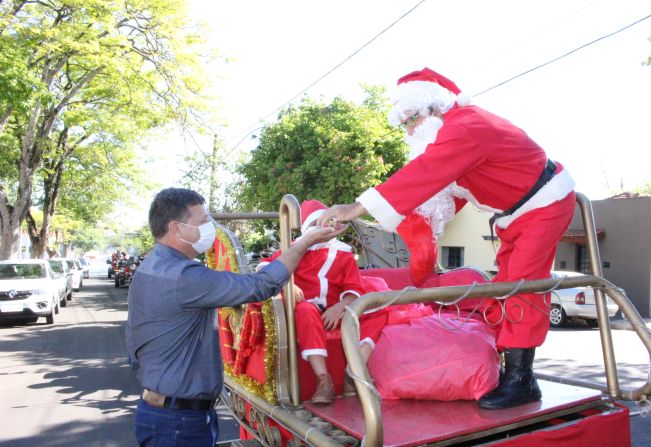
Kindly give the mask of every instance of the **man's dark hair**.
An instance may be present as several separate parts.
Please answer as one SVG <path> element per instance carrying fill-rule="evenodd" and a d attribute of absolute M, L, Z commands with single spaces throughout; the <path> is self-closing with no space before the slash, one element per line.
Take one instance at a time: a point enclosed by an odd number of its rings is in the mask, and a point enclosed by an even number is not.
<path fill-rule="evenodd" d="M 156 240 L 164 237 L 167 232 L 168 223 L 173 220 L 184 222 L 190 214 L 189 207 L 195 205 L 201 205 L 205 204 L 205 199 L 198 193 L 192 190 L 181 188 L 167 188 L 158 193 L 151 204 L 149 212 L 149 225 L 153 236 Z"/>

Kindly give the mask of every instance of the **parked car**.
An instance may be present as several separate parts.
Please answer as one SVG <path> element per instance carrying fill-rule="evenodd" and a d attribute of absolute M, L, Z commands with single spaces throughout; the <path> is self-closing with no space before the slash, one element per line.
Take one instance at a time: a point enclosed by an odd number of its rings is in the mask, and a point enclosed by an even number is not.
<path fill-rule="evenodd" d="M 66 262 L 69 268 L 72 273 L 72 285 L 73 291 L 79 291 L 83 284 L 83 270 L 81 266 L 77 260 L 72 258 L 65 258 Z"/>
<path fill-rule="evenodd" d="M 31 322 L 36 322 L 39 317 L 46 317 L 46 324 L 54 324 L 54 316 L 59 310 L 60 291 L 53 272 L 48 262 L 44 260 L 6 260 L 0 262 L 0 319 L 22 319 Z"/>
<path fill-rule="evenodd" d="M 70 301 L 72 298 L 73 285 L 72 281 L 72 277 L 73 273 L 69 270 L 68 263 L 62 258 L 51 258 L 46 261 L 48 261 L 53 272 L 60 275 L 60 280 L 65 287 L 65 295 L 66 299 L 62 301 L 61 306 L 66 308 L 66 301 Z"/>
<path fill-rule="evenodd" d="M 590 327 L 597 327 L 597 312 L 595 302 L 595 294 L 593 288 L 589 287 L 577 287 L 573 288 L 556 290 L 552 293 L 550 315 L 550 324 L 554 327 L 561 327 L 566 325 L 569 320 L 585 320 Z M 581 273 L 568 271 L 552 271 L 553 278 L 586 276 Z M 614 317 L 618 310 L 618 306 L 609 298 L 607 298 L 608 317 Z"/>
<path fill-rule="evenodd" d="M 77 259 L 79 262 L 82 268 L 83 274 L 83 278 L 88 279 L 89 279 L 90 275 L 89 273 L 90 269 L 90 263 L 83 257 Z"/>

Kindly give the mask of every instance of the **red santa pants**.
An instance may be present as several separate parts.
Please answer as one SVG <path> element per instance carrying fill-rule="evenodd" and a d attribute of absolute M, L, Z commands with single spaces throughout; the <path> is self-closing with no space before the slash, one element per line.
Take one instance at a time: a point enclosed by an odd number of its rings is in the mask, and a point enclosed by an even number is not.
<path fill-rule="evenodd" d="M 528 212 L 515 220 L 506 229 L 496 228 L 496 233 L 500 240 L 500 246 L 497 256 L 498 273 L 491 282 L 516 282 L 521 279 L 534 280 L 549 278 L 556 251 L 557 245 L 572 219 L 576 202 L 573 192 L 562 200 L 545 207 Z M 485 310 L 488 323 L 496 323 L 498 348 L 530 348 L 542 345 L 549 330 L 549 310 L 550 296 L 538 294 L 519 294 L 501 301 L 504 305 L 504 315 L 501 304 L 491 299 Z"/>
<path fill-rule="evenodd" d="M 295 306 L 295 316 L 298 347 L 302 357 L 305 361 L 311 355 L 321 355 L 327 358 L 326 339 L 326 333 L 321 316 L 322 313 L 317 306 L 307 301 L 303 301 Z M 366 342 L 374 348 L 375 344 L 378 340 L 387 321 L 387 314 L 385 310 L 384 310 L 360 316 L 360 344 Z"/>

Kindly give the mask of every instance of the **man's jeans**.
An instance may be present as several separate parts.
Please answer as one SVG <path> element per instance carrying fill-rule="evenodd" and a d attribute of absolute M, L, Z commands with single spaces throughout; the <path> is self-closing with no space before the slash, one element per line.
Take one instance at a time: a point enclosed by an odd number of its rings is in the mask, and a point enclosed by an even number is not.
<path fill-rule="evenodd" d="M 214 447 L 218 436 L 218 424 L 216 412 L 212 410 L 206 411 L 184 410 L 172 410 L 152 407 L 141 399 L 138 402 L 135 417 L 135 434 L 140 447 Z"/>

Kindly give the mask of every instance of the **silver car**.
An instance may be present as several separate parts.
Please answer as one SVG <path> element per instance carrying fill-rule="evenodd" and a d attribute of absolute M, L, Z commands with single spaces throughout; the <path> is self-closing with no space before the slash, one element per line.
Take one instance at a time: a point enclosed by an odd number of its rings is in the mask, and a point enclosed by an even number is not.
<path fill-rule="evenodd" d="M 52 271 L 47 261 L 43 260 L 6 260 L 0 262 L 0 319 L 20 319 L 35 323 L 39 317 L 46 317 L 46 324 L 54 324 L 54 316 L 59 310 L 59 289 Z"/>
<path fill-rule="evenodd" d="M 561 327 L 566 325 L 569 320 L 584 320 L 591 327 L 598 327 L 597 314 L 595 302 L 595 295 L 592 287 L 577 287 L 573 288 L 556 290 L 552 293 L 550 315 L 550 324 L 554 327 Z M 581 273 L 568 271 L 552 271 L 552 278 L 571 277 L 580 277 L 585 275 Z M 618 310 L 618 306 L 609 298 L 607 298 L 608 317 L 614 317 Z"/>

